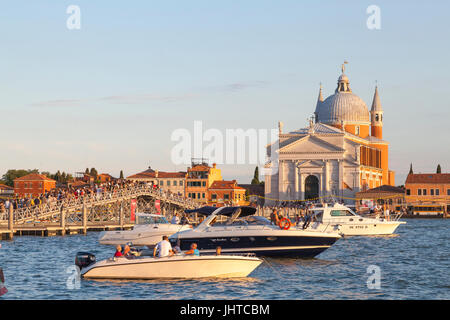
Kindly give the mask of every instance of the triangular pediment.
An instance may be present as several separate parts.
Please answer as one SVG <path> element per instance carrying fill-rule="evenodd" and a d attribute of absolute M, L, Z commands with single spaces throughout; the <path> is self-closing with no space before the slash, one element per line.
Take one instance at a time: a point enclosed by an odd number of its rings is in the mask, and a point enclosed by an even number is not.
<path fill-rule="evenodd" d="M 313 135 L 307 135 L 287 145 L 286 145 L 279 149 L 279 153 L 338 153 L 346 151 L 340 147 L 328 142 Z"/>

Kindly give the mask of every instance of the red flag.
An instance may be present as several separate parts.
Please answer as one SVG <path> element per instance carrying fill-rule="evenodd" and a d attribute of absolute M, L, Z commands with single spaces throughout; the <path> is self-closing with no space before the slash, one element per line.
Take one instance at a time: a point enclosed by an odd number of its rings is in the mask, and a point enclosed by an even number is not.
<path fill-rule="evenodd" d="M 160 200 L 155 200 L 155 207 L 157 210 L 157 214 L 161 214 L 160 204 Z"/>
<path fill-rule="evenodd" d="M 135 199 L 131 199 L 131 206 L 130 204 L 131 212 L 131 218 L 130 216 L 131 221 L 135 221 L 135 211 L 137 207 L 137 200 Z"/>

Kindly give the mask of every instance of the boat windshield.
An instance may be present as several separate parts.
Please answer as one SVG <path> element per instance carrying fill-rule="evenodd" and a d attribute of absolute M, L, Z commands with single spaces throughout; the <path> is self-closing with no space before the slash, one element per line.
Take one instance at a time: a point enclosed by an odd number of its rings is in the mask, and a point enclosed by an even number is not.
<path fill-rule="evenodd" d="M 167 224 L 168 222 L 164 216 L 153 216 L 141 215 L 137 215 L 136 218 L 136 224 L 140 225 L 151 224 Z"/>
<path fill-rule="evenodd" d="M 267 218 L 260 216 L 248 216 L 240 218 L 235 218 L 231 217 L 227 219 L 214 219 L 211 221 L 210 226 L 218 227 L 219 226 L 232 226 L 253 225 L 269 225 L 272 223 Z"/>
<path fill-rule="evenodd" d="M 357 215 L 350 210 L 348 209 L 344 209 L 346 210 L 340 209 L 342 210 L 331 210 L 330 215 L 334 217 L 339 216 L 354 216 Z"/>

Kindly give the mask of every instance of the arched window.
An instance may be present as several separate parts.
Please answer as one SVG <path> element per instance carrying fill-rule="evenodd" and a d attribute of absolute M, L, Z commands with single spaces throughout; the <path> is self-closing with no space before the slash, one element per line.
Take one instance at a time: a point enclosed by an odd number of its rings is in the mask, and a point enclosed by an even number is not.
<path fill-rule="evenodd" d="M 379 115 L 377 113 L 375 116 L 375 119 L 378 123 L 379 119 Z"/>

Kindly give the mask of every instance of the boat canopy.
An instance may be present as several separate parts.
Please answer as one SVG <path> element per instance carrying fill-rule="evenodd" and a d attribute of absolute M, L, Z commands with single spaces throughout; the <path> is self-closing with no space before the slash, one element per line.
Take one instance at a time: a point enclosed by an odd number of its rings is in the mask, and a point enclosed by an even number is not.
<path fill-rule="evenodd" d="M 256 212 L 256 208 L 251 207 L 247 206 L 223 207 L 203 206 L 205 207 L 203 207 L 191 210 L 185 210 L 185 213 L 196 213 L 204 215 L 210 215 L 215 211 L 219 209 L 222 209 L 217 213 L 218 215 L 231 216 L 238 211 L 239 208 L 240 210 L 240 214 L 238 215 L 242 217 L 247 216 L 254 215 Z"/>

